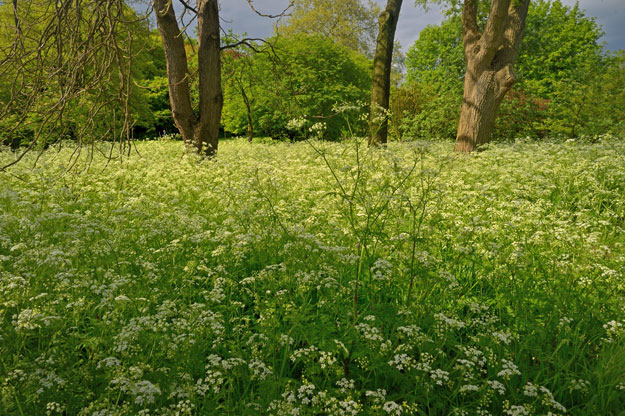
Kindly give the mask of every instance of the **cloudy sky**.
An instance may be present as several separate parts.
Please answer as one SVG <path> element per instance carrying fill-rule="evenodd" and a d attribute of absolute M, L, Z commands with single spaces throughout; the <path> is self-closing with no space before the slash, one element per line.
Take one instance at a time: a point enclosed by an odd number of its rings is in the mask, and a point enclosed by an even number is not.
<path fill-rule="evenodd" d="M 625 49 L 625 31 L 623 27 L 625 20 L 625 0 L 579 0 L 580 7 L 586 11 L 586 15 L 595 17 L 598 24 L 602 26 L 605 33 L 603 40 L 607 43 L 607 48 L 612 50 Z M 264 37 L 272 35 L 273 21 L 258 16 L 250 8 L 246 0 L 221 0 L 221 7 L 222 25 L 227 28 L 232 28 L 235 33 L 247 32 L 249 37 Z M 417 38 L 421 30 L 428 24 L 439 24 L 443 19 L 440 7 L 432 6 L 428 12 L 419 7 L 415 7 L 412 0 L 404 0 L 397 30 L 397 37 L 405 52 Z M 288 4 L 289 0 L 254 0 L 255 8 L 263 13 L 272 14 L 281 12 Z M 562 0 L 565 5 L 575 5 L 576 0 Z M 382 7 L 386 4 L 386 0 L 376 0 Z"/>

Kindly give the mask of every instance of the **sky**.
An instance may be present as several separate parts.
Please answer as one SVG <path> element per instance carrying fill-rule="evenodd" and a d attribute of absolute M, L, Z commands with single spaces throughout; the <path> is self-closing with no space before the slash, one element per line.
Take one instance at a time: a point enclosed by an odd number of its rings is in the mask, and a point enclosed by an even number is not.
<path fill-rule="evenodd" d="M 587 16 L 595 17 L 598 24 L 603 27 L 605 34 L 601 41 L 606 42 L 607 49 L 614 50 L 625 49 L 625 0 L 579 0 L 580 8 L 585 10 Z M 259 16 L 252 11 L 248 4 L 247 0 L 220 0 L 221 7 L 222 27 L 230 28 L 236 33 L 247 32 L 249 37 L 267 37 L 272 34 L 274 21 Z M 400 42 L 405 53 L 418 37 L 421 30 L 430 24 L 439 24 L 444 18 L 439 7 L 434 5 L 427 11 L 420 7 L 414 6 L 414 2 L 410 0 L 404 0 L 396 33 L 396 37 Z M 289 0 L 254 0 L 253 4 L 258 11 L 267 14 L 276 14 L 282 11 L 288 4 Z M 576 0 L 561 0 L 565 4 L 571 6 L 575 4 Z M 375 0 L 381 7 L 385 6 L 386 0 Z"/>

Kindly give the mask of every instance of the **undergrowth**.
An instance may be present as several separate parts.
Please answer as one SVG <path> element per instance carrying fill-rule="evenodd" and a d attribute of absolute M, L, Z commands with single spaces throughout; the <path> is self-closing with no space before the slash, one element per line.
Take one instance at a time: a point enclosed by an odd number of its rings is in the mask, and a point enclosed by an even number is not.
<path fill-rule="evenodd" d="M 450 155 L 448 145 L 403 143 L 372 151 L 357 141 L 344 143 L 248 144 L 239 140 L 224 142 L 215 161 L 182 156 L 179 142 L 138 143 L 138 152 L 122 162 L 80 161 L 69 171 L 64 170 L 72 150 L 44 154 L 33 169 L 34 155 L 0 175 L 0 414 L 13 415 L 267 415 L 562 415 L 617 415 L 625 410 L 625 173 L 623 141 L 608 139 L 592 144 L 560 143 L 498 145 L 471 156 Z M 11 160 L 13 154 L 0 152 L 0 166 Z"/>

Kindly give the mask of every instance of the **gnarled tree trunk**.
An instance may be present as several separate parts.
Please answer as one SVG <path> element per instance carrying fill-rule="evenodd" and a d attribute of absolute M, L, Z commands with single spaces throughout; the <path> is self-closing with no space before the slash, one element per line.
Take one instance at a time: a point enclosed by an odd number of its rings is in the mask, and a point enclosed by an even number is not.
<path fill-rule="evenodd" d="M 514 66 L 523 34 L 530 0 L 492 0 L 487 22 L 482 32 L 477 23 L 477 0 L 465 0 L 462 14 L 464 48 L 467 67 L 465 77 L 464 92 L 455 148 L 459 152 L 470 152 L 490 140 L 500 104 L 507 93 L 515 82 Z"/>
<path fill-rule="evenodd" d="M 198 38 L 199 110 L 197 114 L 193 110 L 190 96 L 188 67 L 183 35 L 179 28 L 171 0 L 153 0 L 158 25 L 166 56 L 170 102 L 174 121 L 187 148 L 194 147 L 198 153 L 213 156 L 218 150 L 219 126 L 223 104 L 223 97 L 221 85 L 220 40 L 219 9 L 217 0 L 197 0 Z"/>
<path fill-rule="evenodd" d="M 394 40 L 400 9 L 402 4 L 402 0 L 388 0 L 386 8 L 379 16 L 379 32 L 377 37 L 376 48 L 373 65 L 371 98 L 370 117 L 370 130 L 369 145 L 372 146 L 382 145 L 387 143 L 388 130 L 388 121 L 387 112 L 389 108 L 391 75 Z"/>

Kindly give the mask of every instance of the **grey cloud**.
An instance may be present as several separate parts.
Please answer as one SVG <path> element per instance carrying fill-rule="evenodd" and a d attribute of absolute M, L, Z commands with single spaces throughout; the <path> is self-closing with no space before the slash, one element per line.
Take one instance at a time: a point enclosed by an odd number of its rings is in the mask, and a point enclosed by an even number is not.
<path fill-rule="evenodd" d="M 621 0 L 579 0 L 580 7 L 586 11 L 586 15 L 595 17 L 598 24 L 602 26 L 605 34 L 602 40 L 606 42 L 607 48 L 612 50 L 625 49 L 625 31 L 622 26 L 625 21 L 625 2 Z M 226 0 L 221 2 L 221 9 L 222 23 L 225 28 L 230 28 L 236 33 L 247 32 L 250 37 L 264 37 L 271 36 L 275 20 L 261 17 L 255 14 L 250 8 L 246 0 Z M 405 0 L 402 9 L 397 30 L 397 38 L 401 43 L 403 51 L 407 51 L 417 38 L 421 30 L 430 24 L 438 24 L 445 18 L 441 13 L 441 6 L 432 5 L 427 12 L 422 7 L 415 7 L 412 0 Z M 254 5 L 259 11 L 269 14 L 280 13 L 288 4 L 289 0 L 255 0 Z M 575 5 L 575 0 L 563 0 L 563 3 L 571 6 Z M 387 3 L 383 0 L 376 0 L 382 7 Z"/>

